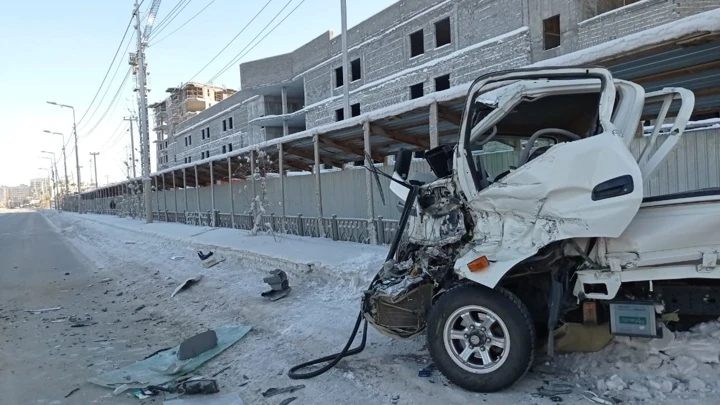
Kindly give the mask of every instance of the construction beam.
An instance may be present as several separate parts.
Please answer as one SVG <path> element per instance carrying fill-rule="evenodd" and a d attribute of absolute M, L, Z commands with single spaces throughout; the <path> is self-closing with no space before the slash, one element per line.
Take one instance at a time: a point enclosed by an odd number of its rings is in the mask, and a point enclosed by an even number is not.
<path fill-rule="evenodd" d="M 688 74 L 695 74 L 709 70 L 716 69 L 720 69 L 720 60 L 719 60 L 686 67 L 670 71 L 662 72 L 638 78 L 632 79 L 632 81 L 639 84 L 643 84 L 651 82 L 671 79 Z"/>
<path fill-rule="evenodd" d="M 301 150 L 288 148 L 285 153 L 301 157 L 310 160 L 315 161 L 313 153 L 302 151 Z M 320 157 L 320 160 L 324 163 L 328 165 L 341 168 L 343 167 L 343 163 L 330 159 L 326 157 Z"/>
<path fill-rule="evenodd" d="M 312 170 L 311 166 L 302 161 L 294 159 L 293 158 L 286 155 L 285 157 L 284 155 L 285 162 L 284 160 L 285 165 L 286 165 L 300 171 L 307 171 L 312 172 Z"/>
<path fill-rule="evenodd" d="M 363 148 L 350 145 L 346 142 L 336 141 L 320 138 L 320 143 L 325 145 L 331 147 L 350 153 L 354 154 L 362 158 L 365 157 Z M 383 156 L 374 151 L 373 151 L 371 155 L 373 160 L 380 161 L 383 159 Z"/>
<path fill-rule="evenodd" d="M 457 126 L 461 126 L 462 120 L 462 116 L 454 113 L 445 107 L 438 105 L 438 118 L 444 121 L 449 122 Z"/>
<path fill-rule="evenodd" d="M 370 129 L 371 133 L 374 133 L 394 140 L 403 143 L 421 148 L 425 150 L 430 148 L 429 141 L 417 138 L 409 135 L 400 131 L 386 129 L 376 124 L 370 124 Z"/>

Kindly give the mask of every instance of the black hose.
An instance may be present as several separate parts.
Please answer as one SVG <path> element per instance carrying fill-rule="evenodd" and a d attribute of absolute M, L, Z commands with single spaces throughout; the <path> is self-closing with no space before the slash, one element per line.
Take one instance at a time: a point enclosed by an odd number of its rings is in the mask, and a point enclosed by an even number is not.
<path fill-rule="evenodd" d="M 290 379 L 307 379 L 315 377 L 324 373 L 331 369 L 343 358 L 349 356 L 358 354 L 364 350 L 366 344 L 367 334 L 367 320 L 363 319 L 363 311 L 362 309 L 359 313 L 351 335 L 345 346 L 340 352 L 300 364 L 290 368 L 287 374 Z M 398 229 L 389 250 L 386 258 L 386 262 L 394 257 L 400 244 L 400 241 L 418 192 L 418 186 L 412 186 L 405 201 L 405 206 L 398 225 Z M 353 349 L 349 348 L 355 340 L 361 323 L 364 321 L 363 328 L 362 339 L 360 345 Z M 331 362 L 326 365 L 314 371 L 303 373 L 298 373 L 297 370 L 326 362 Z M 370 285 L 371 290 L 380 277 L 377 273 Z M 363 309 L 365 306 L 366 302 L 364 302 Z"/>
<path fill-rule="evenodd" d="M 359 346 L 351 350 L 349 348 L 355 340 L 360 324 L 363 320 L 362 310 L 358 315 L 352 334 L 345 346 L 340 352 L 294 366 L 288 372 L 288 377 L 292 379 L 306 379 L 315 377 L 326 372 L 335 366 L 342 358 L 360 353 L 364 350 L 366 344 L 367 332 L 367 320 L 364 320 L 363 333 L 362 339 Z M 296 372 L 298 370 L 325 362 L 331 362 L 326 365 L 316 370 L 310 372 L 302 373 Z"/>

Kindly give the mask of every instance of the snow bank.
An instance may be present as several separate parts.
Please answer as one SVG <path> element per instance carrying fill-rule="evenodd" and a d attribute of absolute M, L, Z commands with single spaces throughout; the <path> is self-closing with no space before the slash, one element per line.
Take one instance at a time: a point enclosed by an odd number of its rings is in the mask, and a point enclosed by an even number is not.
<path fill-rule="evenodd" d="M 234 229 L 205 227 L 177 223 L 157 222 L 148 224 L 141 220 L 102 215 L 88 214 L 65 213 L 65 215 L 126 230 L 153 235 L 157 237 L 191 243 L 198 248 L 218 249 L 236 253 L 249 260 L 268 267 L 282 267 L 286 269 L 300 271 L 317 271 L 336 277 L 340 276 L 358 282 L 376 273 L 383 262 L 389 247 L 348 242 L 341 242 L 320 238 L 313 238 L 279 234 L 272 235 L 260 234 L 254 236 L 248 231 Z"/>

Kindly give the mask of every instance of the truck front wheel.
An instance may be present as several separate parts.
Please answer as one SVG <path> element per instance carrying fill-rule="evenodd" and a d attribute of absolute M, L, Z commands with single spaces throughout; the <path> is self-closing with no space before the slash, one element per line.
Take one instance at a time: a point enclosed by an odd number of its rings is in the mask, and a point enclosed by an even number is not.
<path fill-rule="evenodd" d="M 534 356 L 535 331 L 531 317 L 526 307 L 515 295 L 504 289 L 492 289 L 479 285 L 462 285 L 445 292 L 433 306 L 428 317 L 427 337 L 430 354 L 437 368 L 453 383 L 468 390 L 479 392 L 495 392 L 511 386 L 526 374 L 532 363 Z"/>

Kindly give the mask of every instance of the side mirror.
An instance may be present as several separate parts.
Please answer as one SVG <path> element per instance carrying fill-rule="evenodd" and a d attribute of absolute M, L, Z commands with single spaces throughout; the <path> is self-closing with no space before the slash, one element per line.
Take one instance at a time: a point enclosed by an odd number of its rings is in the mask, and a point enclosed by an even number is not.
<path fill-rule="evenodd" d="M 412 151 L 405 149 L 400 149 L 395 156 L 395 164 L 394 171 L 405 181 L 407 180 L 410 169 L 410 165 L 412 160 Z"/>
<path fill-rule="evenodd" d="M 453 153 L 453 148 L 448 145 L 441 145 L 430 150 L 425 153 L 425 158 L 431 169 L 437 178 L 443 178 L 452 174 L 453 166 L 453 161 L 452 157 Z"/>

